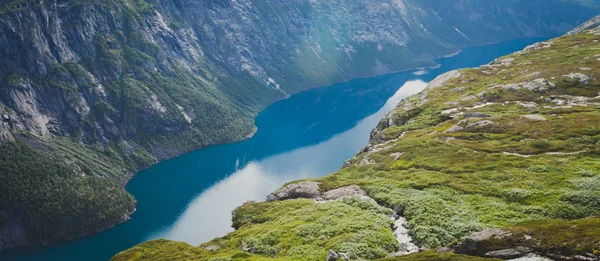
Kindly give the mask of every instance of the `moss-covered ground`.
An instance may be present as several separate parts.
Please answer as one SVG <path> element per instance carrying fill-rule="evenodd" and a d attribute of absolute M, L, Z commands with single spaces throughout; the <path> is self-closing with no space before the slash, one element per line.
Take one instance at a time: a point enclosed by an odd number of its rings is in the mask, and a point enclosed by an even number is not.
<path fill-rule="evenodd" d="M 598 219 L 588 217 L 600 215 L 600 101 L 600 36 L 588 33 L 559 38 L 533 48 L 501 58 L 494 65 L 462 70 L 460 76 L 449 80 L 441 86 L 405 100 L 389 117 L 395 124 L 377 130 L 380 145 L 373 141 L 369 151 L 360 153 L 350 161 L 350 166 L 324 178 L 317 179 L 323 191 L 353 184 L 359 185 L 380 204 L 386 207 L 403 206 L 410 233 L 417 244 L 425 248 L 448 246 L 467 234 L 487 228 L 504 228 L 531 233 L 540 240 L 538 249 L 560 249 L 563 254 L 596 253 L 600 235 Z M 235 232 L 198 247 L 162 240 L 146 243 L 117 255 L 113 260 L 324 260 L 329 249 L 350 254 L 356 259 L 382 259 L 397 246 L 383 208 L 350 202 L 317 203 L 307 200 L 291 200 L 282 202 L 253 203 L 242 206 L 234 214 Z M 456 255 L 425 252 L 409 257 L 387 260 L 470 260 Z M 507 84 L 529 83 L 542 78 L 541 84 L 531 88 L 508 88 Z M 576 73 L 588 76 L 588 80 L 565 76 Z M 209 246 L 219 246 L 217 251 L 205 250 Z"/>

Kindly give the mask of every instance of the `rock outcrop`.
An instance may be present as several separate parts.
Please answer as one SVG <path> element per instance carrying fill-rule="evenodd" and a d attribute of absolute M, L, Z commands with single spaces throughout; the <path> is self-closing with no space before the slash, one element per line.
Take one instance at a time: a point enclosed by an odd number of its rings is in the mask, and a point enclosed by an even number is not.
<path fill-rule="evenodd" d="M 356 185 L 352 185 L 339 188 L 320 193 L 319 182 L 300 182 L 298 183 L 294 183 L 283 187 L 267 196 L 266 202 L 304 198 L 305 199 L 312 199 L 320 201 L 324 201 L 341 200 L 348 197 L 352 197 L 356 196 L 361 197 L 368 197 L 367 193 L 363 189 Z"/>
<path fill-rule="evenodd" d="M 296 183 L 288 185 L 282 188 L 271 194 L 267 197 L 267 201 L 276 201 L 293 199 L 304 198 L 315 199 L 321 196 L 318 183 L 314 182 L 299 182 L 301 183 Z"/>

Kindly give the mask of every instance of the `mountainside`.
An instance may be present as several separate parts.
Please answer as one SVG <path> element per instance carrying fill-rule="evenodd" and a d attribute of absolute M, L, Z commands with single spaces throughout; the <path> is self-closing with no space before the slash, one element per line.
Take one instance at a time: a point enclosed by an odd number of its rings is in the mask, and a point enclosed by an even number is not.
<path fill-rule="evenodd" d="M 233 212 L 234 232 L 196 247 L 165 240 L 147 242 L 117 255 L 112 261 L 138 260 L 364 260 L 478 260 L 600 260 L 600 74 L 600 28 L 539 43 L 480 67 L 449 72 L 430 82 L 425 91 L 402 101 L 397 108 L 386 116 L 372 133 L 370 144 L 348 161 L 341 170 L 327 177 L 290 183 L 270 195 L 265 203 L 248 202 Z"/>
<path fill-rule="evenodd" d="M 567 35 L 572 35 L 580 33 L 586 30 L 589 30 L 600 27 L 600 15 L 597 16 L 591 19 L 585 23 L 581 25 L 570 31 Z"/>
<path fill-rule="evenodd" d="M 177 0 L 171 1 L 141 0 L 4 0 L 0 5 L 0 160 L 0 243 L 0 249 L 26 245 L 48 244 L 96 232 L 124 221 L 135 209 L 135 200 L 122 187 L 137 170 L 188 151 L 210 145 L 243 139 L 253 132 L 252 118 L 267 105 L 300 90 L 355 78 L 419 67 L 435 66 L 432 58 L 456 52 L 464 46 L 520 37 L 554 35 L 565 32 L 597 12 L 599 7 L 578 1 L 543 0 L 527 1 L 445 1 L 440 0 L 332 1 L 297 0 L 291 1 Z"/>

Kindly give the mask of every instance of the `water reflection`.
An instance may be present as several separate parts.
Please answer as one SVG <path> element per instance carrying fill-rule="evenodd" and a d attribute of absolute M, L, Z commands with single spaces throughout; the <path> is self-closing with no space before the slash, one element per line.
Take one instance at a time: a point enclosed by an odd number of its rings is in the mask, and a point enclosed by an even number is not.
<path fill-rule="evenodd" d="M 245 167 L 226 178 L 202 193 L 187 206 L 186 210 L 179 218 L 172 227 L 152 237 L 153 238 L 166 238 L 196 245 L 232 231 L 229 215 L 233 209 L 249 200 L 262 201 L 268 194 L 287 182 L 299 179 L 319 177 L 336 170 L 349 156 L 367 143 L 370 131 L 387 112 L 394 108 L 399 101 L 405 97 L 419 92 L 424 89 L 427 83 L 418 80 L 407 82 L 391 97 L 379 111 L 362 120 L 353 128 L 316 145 L 305 147 L 269 157 L 261 161 L 248 163 Z"/>

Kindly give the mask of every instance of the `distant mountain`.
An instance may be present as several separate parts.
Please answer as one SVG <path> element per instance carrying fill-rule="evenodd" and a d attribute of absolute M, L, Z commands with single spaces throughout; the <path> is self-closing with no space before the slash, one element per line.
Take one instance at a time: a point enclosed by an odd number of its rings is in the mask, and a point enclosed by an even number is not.
<path fill-rule="evenodd" d="M 586 30 L 594 29 L 600 27 L 600 15 L 598 15 L 587 22 L 579 26 L 567 33 L 567 35 L 574 35 L 582 32 Z"/>
<path fill-rule="evenodd" d="M 144 243 L 116 255 L 112 261 L 211 260 L 337 260 L 426 261 L 463 260 L 469 261 L 502 260 L 600 260 L 600 51 L 600 29 L 592 20 L 585 31 L 530 45 L 523 50 L 478 67 L 451 71 L 432 80 L 423 92 L 407 98 L 385 117 L 371 133 L 370 143 L 344 165 L 343 169 L 326 177 L 292 182 L 268 196 L 266 202 L 247 202 L 232 212 L 234 232 L 197 246 L 166 240 L 157 240 Z"/>
<path fill-rule="evenodd" d="M 298 0 L 284 1 L 260 0 L 178 0 L 168 1 L 144 0 L 4 0 L 0 6 L 0 190 L 0 249 L 26 245 L 48 244 L 93 233 L 127 220 L 135 208 L 135 200 L 122 188 L 134 173 L 157 162 L 200 147 L 243 139 L 254 131 L 253 117 L 270 103 L 304 89 L 355 78 L 388 73 L 411 68 L 435 66 L 433 58 L 456 52 L 462 47 L 520 37 L 557 35 L 566 32 L 598 12 L 598 8 L 579 1 L 546 0 L 518 1 L 435 0 L 335 1 Z"/>

